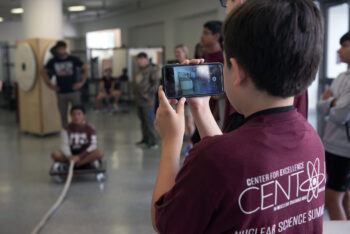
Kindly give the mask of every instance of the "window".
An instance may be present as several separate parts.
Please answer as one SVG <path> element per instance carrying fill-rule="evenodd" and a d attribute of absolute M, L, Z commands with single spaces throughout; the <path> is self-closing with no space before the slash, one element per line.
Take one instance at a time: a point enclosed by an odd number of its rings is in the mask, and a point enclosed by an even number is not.
<path fill-rule="evenodd" d="M 88 32 L 86 36 L 87 44 L 87 48 L 91 49 L 92 48 L 96 48 L 101 49 L 110 48 L 121 47 L 121 30 L 119 29 L 114 29 L 112 30 L 106 30 L 100 31 Z"/>

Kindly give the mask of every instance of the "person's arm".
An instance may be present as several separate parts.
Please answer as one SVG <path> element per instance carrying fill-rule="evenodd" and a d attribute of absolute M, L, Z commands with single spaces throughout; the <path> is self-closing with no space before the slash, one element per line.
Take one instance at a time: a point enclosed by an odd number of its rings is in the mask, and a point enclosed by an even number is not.
<path fill-rule="evenodd" d="M 82 81 L 81 79 L 82 86 L 86 83 L 88 76 L 88 68 L 87 64 L 83 64 L 82 69 L 81 67 L 82 71 Z"/>
<path fill-rule="evenodd" d="M 88 68 L 87 64 L 84 64 L 79 58 L 75 58 L 75 66 L 78 66 L 81 70 L 81 80 L 78 82 L 74 84 L 74 90 L 79 90 L 83 87 L 87 80 L 88 72 Z"/>
<path fill-rule="evenodd" d="M 176 104 L 176 110 L 173 109 L 165 95 L 165 94 L 161 86 L 158 91 L 159 99 L 159 106 L 156 117 L 156 128 L 162 140 L 161 149 L 161 156 L 158 174 L 152 197 L 152 205 L 151 209 L 152 223 L 156 230 L 155 204 L 160 198 L 174 186 L 175 182 L 175 178 L 180 169 L 180 157 L 185 129 L 185 122 L 184 109 L 185 99 L 183 98 Z"/>
<path fill-rule="evenodd" d="M 77 156 L 81 157 L 79 158 L 83 158 L 85 157 L 94 151 L 97 150 L 97 134 L 95 130 L 96 129 L 90 128 L 89 132 L 90 137 L 89 141 L 90 143 L 88 147 L 82 152 L 78 155 Z"/>
<path fill-rule="evenodd" d="M 222 132 L 215 119 L 210 109 L 209 103 L 210 99 L 210 97 L 199 97 L 195 98 L 189 98 L 188 101 L 193 117 L 196 126 L 199 132 L 202 139 L 205 137 L 218 135 L 222 135 Z M 204 59 L 195 59 L 191 60 L 184 60 L 186 61 L 182 64 L 199 64 L 204 63 Z"/>
<path fill-rule="evenodd" d="M 336 124 L 343 125 L 345 125 L 350 119 L 350 93 L 349 93 L 338 99 L 333 99 L 333 100 L 330 105 L 332 106 L 329 111 L 329 121 L 331 121 Z"/>
<path fill-rule="evenodd" d="M 97 137 L 96 133 L 92 133 L 94 134 L 91 134 L 90 139 L 90 145 L 86 150 L 87 153 L 90 153 L 96 150 L 97 148 Z"/>
<path fill-rule="evenodd" d="M 62 130 L 61 133 L 61 145 L 60 149 L 63 154 L 67 157 L 72 157 L 72 153 L 70 147 L 68 134 L 66 130 Z"/>
<path fill-rule="evenodd" d="M 335 99 L 332 91 L 332 86 L 330 89 L 326 90 L 322 96 L 321 100 L 317 103 L 317 112 L 322 115 L 328 115 L 331 108 L 334 103 Z"/>
<path fill-rule="evenodd" d="M 52 84 L 52 83 L 49 77 L 49 72 L 48 67 L 51 67 L 52 65 L 50 61 L 49 61 L 48 65 L 47 65 L 42 69 L 41 74 L 46 85 L 51 89 L 55 91 L 58 91 L 58 87 L 56 85 Z"/>

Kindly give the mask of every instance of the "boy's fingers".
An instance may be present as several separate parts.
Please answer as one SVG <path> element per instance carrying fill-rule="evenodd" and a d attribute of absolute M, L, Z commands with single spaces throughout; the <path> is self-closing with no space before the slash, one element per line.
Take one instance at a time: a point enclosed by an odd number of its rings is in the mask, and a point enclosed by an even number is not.
<path fill-rule="evenodd" d="M 170 99 L 169 102 L 171 105 L 176 105 L 178 102 L 178 100 L 176 99 Z"/>
<path fill-rule="evenodd" d="M 159 101 L 159 105 L 163 107 L 170 108 L 170 109 L 172 108 L 163 90 L 163 86 L 160 86 L 158 92 Z"/>
<path fill-rule="evenodd" d="M 194 59 L 188 60 L 189 59 L 185 60 L 182 64 L 186 65 L 193 64 L 201 64 L 205 62 L 205 60 L 203 59 Z"/>
<path fill-rule="evenodd" d="M 181 114 L 182 115 L 184 114 L 184 110 L 185 106 L 186 98 L 181 98 L 178 103 L 176 107 L 176 110 L 177 114 Z"/>

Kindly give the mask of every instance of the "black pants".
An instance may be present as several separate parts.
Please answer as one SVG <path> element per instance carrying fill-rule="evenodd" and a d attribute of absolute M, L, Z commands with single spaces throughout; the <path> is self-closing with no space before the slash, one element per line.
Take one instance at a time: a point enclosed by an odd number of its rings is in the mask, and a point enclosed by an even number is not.
<path fill-rule="evenodd" d="M 152 106 L 138 106 L 137 108 L 138 112 L 138 116 L 141 122 L 142 137 L 142 141 L 146 143 L 146 144 L 153 145 L 157 143 L 157 139 L 156 132 L 154 126 L 154 107 Z"/>

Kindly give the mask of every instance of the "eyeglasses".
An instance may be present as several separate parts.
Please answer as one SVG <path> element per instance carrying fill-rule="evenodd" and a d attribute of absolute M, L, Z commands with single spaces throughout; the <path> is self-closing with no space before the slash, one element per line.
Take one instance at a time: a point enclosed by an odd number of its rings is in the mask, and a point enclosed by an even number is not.
<path fill-rule="evenodd" d="M 226 8 L 227 4 L 227 0 L 220 0 L 221 6 L 225 8 Z"/>

